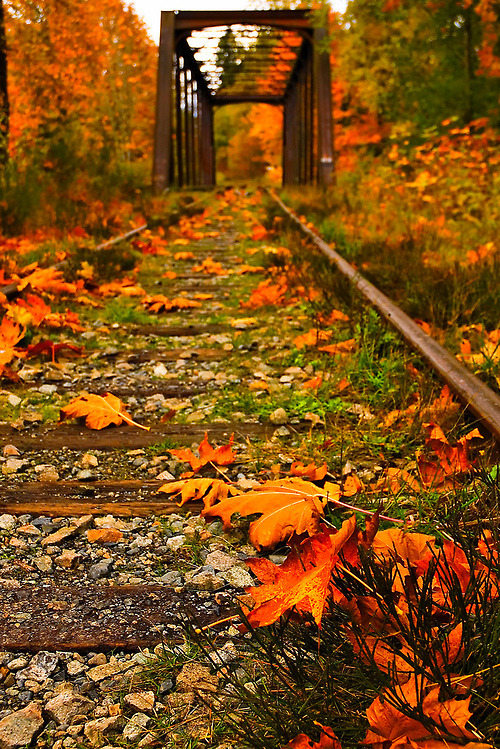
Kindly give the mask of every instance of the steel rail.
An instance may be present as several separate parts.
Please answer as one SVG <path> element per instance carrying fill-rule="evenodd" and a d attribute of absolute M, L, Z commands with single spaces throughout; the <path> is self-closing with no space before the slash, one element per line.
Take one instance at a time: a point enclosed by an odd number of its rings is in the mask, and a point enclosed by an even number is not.
<path fill-rule="evenodd" d="M 426 333 L 407 315 L 382 292 L 367 280 L 340 255 L 303 223 L 275 193 L 267 192 L 273 198 L 283 211 L 309 238 L 319 250 L 331 260 L 342 274 L 347 277 L 358 290 L 404 338 L 414 349 L 418 351 L 439 374 L 465 406 L 471 410 L 489 432 L 500 442 L 500 397 L 481 380 L 456 360 L 452 354 Z"/>
<path fill-rule="evenodd" d="M 144 224 L 118 237 L 109 240 L 99 245 L 94 248 L 96 250 L 101 250 L 128 239 L 136 234 L 140 233 L 148 228 L 148 224 Z"/>

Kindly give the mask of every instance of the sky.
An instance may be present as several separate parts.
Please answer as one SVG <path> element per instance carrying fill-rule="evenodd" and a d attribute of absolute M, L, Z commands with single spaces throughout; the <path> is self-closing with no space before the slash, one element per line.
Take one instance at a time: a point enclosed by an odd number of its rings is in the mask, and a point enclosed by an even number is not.
<path fill-rule="evenodd" d="M 247 2 L 241 0 L 235 3 L 235 0 L 186 0 L 152 0 L 132 0 L 132 4 L 138 14 L 144 21 L 152 38 L 157 44 L 159 40 L 160 18 L 162 10 L 234 10 L 255 9 L 255 3 Z M 331 4 L 334 10 L 343 12 L 348 0 L 331 0 Z"/>

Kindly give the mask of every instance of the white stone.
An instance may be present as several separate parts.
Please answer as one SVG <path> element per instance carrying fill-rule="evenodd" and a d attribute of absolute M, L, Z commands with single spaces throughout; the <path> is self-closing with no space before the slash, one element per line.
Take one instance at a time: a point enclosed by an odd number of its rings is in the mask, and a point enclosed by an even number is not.
<path fill-rule="evenodd" d="M 147 715 L 143 713 L 136 713 L 130 720 L 125 727 L 123 731 L 123 737 L 130 741 L 135 741 L 143 737 L 146 732 L 146 730 L 152 719 Z"/>
<path fill-rule="evenodd" d="M 8 458 L 5 462 L 2 467 L 2 473 L 5 475 L 10 475 L 18 472 L 27 464 L 26 461 L 18 458 Z"/>
<path fill-rule="evenodd" d="M 221 573 L 222 577 L 232 586 L 238 588 L 245 588 L 254 585 L 254 581 L 247 570 L 241 567 L 235 566 Z"/>
<path fill-rule="evenodd" d="M 186 535 L 178 535 L 167 539 L 165 543 L 168 549 L 172 551 L 176 551 L 181 548 L 185 544 L 186 540 Z"/>
<path fill-rule="evenodd" d="M 158 377 L 163 377 L 167 375 L 168 371 L 164 363 L 160 362 L 160 363 L 156 364 L 153 369 L 153 374 Z"/>
<path fill-rule="evenodd" d="M 288 416 L 284 408 L 280 407 L 271 413 L 269 417 L 270 422 L 277 425 L 285 425 L 288 421 Z"/>
<path fill-rule="evenodd" d="M 205 564 L 212 567 L 216 570 L 221 571 L 226 571 L 235 565 L 235 559 L 229 555 L 221 551 L 217 550 L 208 554 L 206 559 Z"/>
<path fill-rule="evenodd" d="M 0 515 L 0 530 L 13 530 L 16 525 L 16 521 L 15 517 L 9 514 Z"/>

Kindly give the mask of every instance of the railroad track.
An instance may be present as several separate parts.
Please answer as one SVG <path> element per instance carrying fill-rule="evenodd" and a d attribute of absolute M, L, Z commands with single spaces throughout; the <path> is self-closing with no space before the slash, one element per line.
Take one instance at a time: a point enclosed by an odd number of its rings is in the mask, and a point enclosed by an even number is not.
<path fill-rule="evenodd" d="M 412 348 L 419 352 L 428 363 L 459 398 L 465 407 L 474 413 L 489 433 L 500 442 L 500 397 L 475 376 L 442 346 L 429 335 L 384 294 L 366 279 L 319 236 L 315 233 L 288 208 L 278 196 L 271 194 L 271 196 L 285 214 L 311 242 L 316 248 L 320 250 L 353 285 L 402 336 Z"/>
<path fill-rule="evenodd" d="M 116 326 L 127 346 L 110 345 L 97 357 L 67 371 L 47 368 L 27 382 L 12 383 L 11 395 L 49 391 L 58 397 L 84 389 L 115 394 L 143 405 L 142 421 L 152 418 L 148 432 L 124 425 L 95 432 L 77 424 L 46 425 L 36 422 L 0 424 L 0 444 L 4 447 L 3 478 L 0 491 L 0 651 L 35 653 L 42 651 L 94 652 L 133 652 L 165 641 L 175 642 L 182 638 L 182 619 L 191 616 L 205 626 L 231 617 L 233 597 L 241 595 L 248 577 L 239 554 L 232 569 L 205 569 L 206 554 L 223 549 L 214 530 L 214 547 L 203 547 L 196 521 L 203 504 L 189 503 L 187 520 L 178 520 L 181 511 L 173 497 L 157 491 L 168 479 L 171 445 L 195 446 L 207 432 L 211 444 L 226 444 L 232 435 L 241 452 L 255 440 L 279 446 L 281 438 L 298 441 L 323 423 L 307 414 L 284 421 L 275 414 L 257 419 L 239 413 L 236 418 L 214 419 L 203 415 L 204 402 L 219 398 L 228 382 L 224 375 L 233 367 L 233 380 L 241 392 L 251 384 L 253 394 L 268 377 L 272 388 L 298 387 L 310 375 L 282 365 L 284 352 L 290 351 L 299 320 L 273 311 L 271 321 L 245 322 L 252 313 L 237 306 L 250 290 L 239 290 L 245 276 L 235 273 L 242 261 L 237 259 L 240 231 L 228 230 L 226 220 L 221 226 L 223 239 L 193 241 L 190 247 L 200 260 L 212 255 L 233 273 L 217 278 L 197 272 L 195 280 L 181 261 L 176 279 L 167 282 L 173 295 L 193 288 L 212 294 L 214 322 L 203 309 L 177 316 L 171 324 L 146 325 L 134 323 Z M 500 399 L 458 363 L 303 224 L 275 197 L 292 222 L 329 258 L 433 366 L 493 436 L 500 438 Z M 162 421 L 148 404 L 191 401 L 195 402 L 192 421 Z M 197 565 L 171 539 L 190 530 Z M 225 474 L 235 482 L 248 472 L 248 455 Z M 88 531 L 103 531 L 111 527 L 117 534 L 96 544 L 89 540 Z M 25 463 L 17 472 L 4 471 L 9 459 Z M 188 565 L 183 585 L 175 575 L 176 565 Z M 13 457 L 5 448 L 12 444 L 20 455 Z M 234 325 L 234 316 L 244 319 L 239 330 Z M 287 332 L 274 336 L 282 322 Z M 43 479 L 49 469 L 60 475 Z M 171 516 L 175 517 L 173 533 L 168 523 Z M 152 375 L 161 364 L 162 376 Z"/>

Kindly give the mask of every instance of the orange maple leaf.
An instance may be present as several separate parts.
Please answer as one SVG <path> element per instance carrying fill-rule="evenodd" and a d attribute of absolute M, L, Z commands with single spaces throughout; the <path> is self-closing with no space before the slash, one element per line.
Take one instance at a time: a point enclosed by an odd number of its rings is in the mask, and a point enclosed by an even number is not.
<path fill-rule="evenodd" d="M 192 271 L 197 272 L 202 272 L 206 274 L 219 275 L 227 275 L 231 272 L 229 270 L 225 270 L 219 262 L 214 261 L 212 257 L 208 257 L 203 260 L 201 264 L 193 266 Z"/>
<path fill-rule="evenodd" d="M 341 745 L 337 737 L 331 728 L 316 724 L 320 727 L 322 732 L 319 742 L 315 742 L 303 733 L 298 734 L 294 739 L 286 744 L 282 749 L 342 749 Z"/>
<path fill-rule="evenodd" d="M 313 484 L 297 479 L 277 483 L 270 482 L 262 485 L 261 489 L 233 498 L 225 500 L 209 510 L 201 512 L 204 517 L 220 516 L 226 529 L 231 528 L 231 516 L 236 513 L 245 516 L 259 513 L 261 517 L 250 524 L 249 537 L 252 544 L 259 550 L 274 548 L 279 542 L 287 540 L 295 533 L 299 534 L 306 533 L 313 535 L 319 531 L 321 517 L 324 513 L 322 503 L 318 497 L 320 490 Z"/>
<path fill-rule="evenodd" d="M 16 344 L 23 338 L 25 332 L 22 327 L 5 316 L 0 325 L 0 375 L 4 375 L 15 379 L 17 376 L 7 365 L 15 358 L 21 358 L 25 356 L 25 352 L 15 348 Z"/>
<path fill-rule="evenodd" d="M 318 626 L 321 626 L 321 619 L 330 594 L 338 600 L 343 596 L 331 584 L 332 572 L 339 560 L 339 555 L 344 549 L 351 562 L 357 562 L 357 530 L 355 517 L 351 516 L 342 525 L 339 531 L 325 530 L 305 540 L 291 552 L 281 567 L 264 558 L 253 558 L 246 560 L 248 566 L 264 584 L 260 586 L 247 589 L 257 604 L 247 615 L 248 623 L 253 627 L 266 626 L 276 621 L 285 613 L 293 608 L 300 612 L 312 614 Z"/>
<path fill-rule="evenodd" d="M 322 385 L 323 381 L 323 379 L 320 375 L 310 379 L 303 383 L 302 384 L 302 389 L 314 389 L 314 390 L 318 388 Z"/>
<path fill-rule="evenodd" d="M 181 498 L 179 505 L 180 506 L 191 500 L 195 501 L 199 500 L 203 500 L 205 509 L 209 508 L 214 504 L 219 501 L 227 499 L 229 492 L 233 495 L 240 492 L 220 479 L 202 478 L 197 478 L 180 481 L 177 481 L 162 485 L 157 491 L 169 494 L 180 494 Z"/>
<path fill-rule="evenodd" d="M 258 307 L 285 303 L 285 296 L 288 290 L 288 286 L 284 281 L 277 284 L 272 284 L 270 280 L 266 280 L 261 282 L 258 286 L 252 293 L 247 303 L 241 303 L 241 306 L 253 309 Z"/>
<path fill-rule="evenodd" d="M 355 339 L 347 339 L 349 340 L 342 341 L 335 344 L 331 344 L 323 346 L 319 346 L 318 350 L 334 355 L 337 354 L 341 354 L 341 355 L 350 353 L 356 349 L 357 344 Z"/>
<path fill-rule="evenodd" d="M 49 268 L 45 269 L 37 268 L 31 273 L 18 282 L 18 289 L 21 290 L 29 286 L 33 289 L 37 289 L 57 294 L 65 293 L 74 294 L 78 288 L 76 284 L 64 282 L 62 272 L 54 268 Z"/>
<path fill-rule="evenodd" d="M 429 460 L 421 455 L 417 456 L 417 464 L 423 484 L 439 490 L 446 490 L 450 484 L 449 480 L 469 471 L 471 467 L 468 457 L 468 443 L 475 438 L 483 439 L 478 429 L 474 429 L 463 437 L 453 446 L 449 443 L 440 426 L 432 422 L 423 425 L 429 434 L 425 442 L 437 456 L 437 460 Z"/>
<path fill-rule="evenodd" d="M 369 745 L 374 749 L 385 749 L 390 741 L 390 749 L 398 747 L 413 746 L 417 749 L 430 749 L 433 743 L 437 746 L 435 739 L 448 734 L 462 738 L 475 738 L 465 727 L 472 714 L 469 709 L 470 698 L 439 701 L 440 688 L 431 686 L 423 677 L 415 676 L 404 685 L 394 685 L 385 691 L 384 695 L 390 699 L 378 696 L 366 711 L 370 725 L 370 729 L 362 744 Z M 431 729 L 419 721 L 404 714 L 394 705 L 394 701 L 416 708 L 420 704 L 424 715 L 435 723 Z M 446 741 L 443 747 L 457 748 L 461 745 Z"/>
<path fill-rule="evenodd" d="M 145 297 L 142 301 L 143 306 L 150 312 L 154 313 L 175 311 L 176 310 L 183 309 L 198 308 L 202 306 L 201 302 L 183 297 L 177 297 L 171 300 L 162 294 L 150 296 Z"/>
<path fill-rule="evenodd" d="M 260 225 L 258 225 L 253 228 L 251 236 L 252 241 L 256 241 L 261 240 L 267 237 L 267 233 L 268 233 L 264 226 Z"/>
<path fill-rule="evenodd" d="M 311 328 L 307 333 L 297 336 L 294 340 L 294 345 L 298 350 L 307 346 L 317 346 L 321 343 L 329 339 L 332 335 L 332 331 L 326 330 L 322 330 L 315 328 Z"/>
<path fill-rule="evenodd" d="M 85 417 L 85 424 L 90 428 L 99 430 L 111 424 L 119 425 L 123 422 L 149 431 L 150 428 L 139 424 L 133 420 L 125 410 L 124 404 L 115 396 L 108 392 L 103 396 L 94 394 L 84 393 L 70 402 L 67 406 L 63 407 L 60 411 L 59 423 L 61 423 L 66 419 Z"/>
<path fill-rule="evenodd" d="M 116 296 L 117 294 L 128 297 L 144 296 L 146 293 L 143 288 L 135 284 L 135 282 L 127 278 L 125 278 L 120 281 L 115 281 L 99 286 L 97 290 L 97 293 L 103 296 L 107 296 L 111 295 Z"/>
<path fill-rule="evenodd" d="M 173 449 L 169 451 L 172 455 L 182 461 L 188 462 L 194 472 L 198 471 L 204 466 L 210 463 L 221 466 L 225 465 L 229 465 L 235 461 L 235 455 L 232 449 L 234 439 L 234 433 L 231 437 L 228 444 L 214 449 L 209 442 L 207 432 L 204 437 L 198 448 L 198 456 L 191 450 L 187 448 L 179 449 Z"/>
<path fill-rule="evenodd" d="M 312 462 L 307 465 L 297 461 L 292 463 L 290 470 L 290 476 L 305 477 L 312 481 L 318 481 L 324 478 L 328 470 L 326 461 L 322 466 L 318 467 Z"/>

